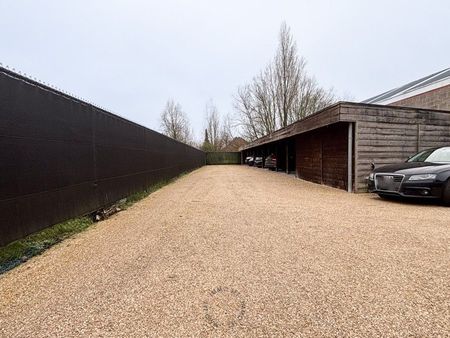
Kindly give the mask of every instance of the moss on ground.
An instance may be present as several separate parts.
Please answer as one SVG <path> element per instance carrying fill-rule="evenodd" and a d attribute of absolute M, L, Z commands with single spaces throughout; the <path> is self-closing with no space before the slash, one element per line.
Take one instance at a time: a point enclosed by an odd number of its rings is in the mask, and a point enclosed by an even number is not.
<path fill-rule="evenodd" d="M 47 249 L 69 237 L 86 229 L 94 223 L 92 218 L 86 216 L 69 220 L 49 227 L 0 248 L 0 274 L 12 269 L 34 256 L 39 255 Z M 144 190 L 127 197 L 123 203 L 119 204 L 120 209 L 126 209 L 138 201 L 146 197 L 157 190 L 186 174 L 187 173 L 183 173 L 172 179 L 161 181 Z"/>
<path fill-rule="evenodd" d="M 0 249 L 0 274 L 9 270 L 24 262 L 32 257 L 41 253 L 48 248 L 74 234 L 82 231 L 88 227 L 93 223 L 92 219 L 88 217 L 83 217 L 79 218 L 73 219 L 52 226 L 30 235 L 22 239 L 13 242 L 1 248 Z"/>

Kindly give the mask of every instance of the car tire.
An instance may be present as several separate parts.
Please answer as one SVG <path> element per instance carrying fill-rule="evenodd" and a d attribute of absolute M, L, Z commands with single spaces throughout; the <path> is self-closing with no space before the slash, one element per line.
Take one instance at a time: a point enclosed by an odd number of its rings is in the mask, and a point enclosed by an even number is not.
<path fill-rule="evenodd" d="M 450 206 L 450 179 L 448 179 L 446 183 L 445 183 L 443 187 L 442 198 L 443 203 L 447 206 Z"/>

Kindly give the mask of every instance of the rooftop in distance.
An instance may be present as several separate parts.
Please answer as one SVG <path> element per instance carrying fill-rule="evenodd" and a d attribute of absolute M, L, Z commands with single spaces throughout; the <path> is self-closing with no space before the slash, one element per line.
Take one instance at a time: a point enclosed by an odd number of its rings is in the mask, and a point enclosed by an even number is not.
<path fill-rule="evenodd" d="M 368 99 L 365 100 L 361 103 L 381 104 L 385 105 L 427 92 L 432 90 L 450 85 L 450 68 L 448 68 L 411 82 Z"/>

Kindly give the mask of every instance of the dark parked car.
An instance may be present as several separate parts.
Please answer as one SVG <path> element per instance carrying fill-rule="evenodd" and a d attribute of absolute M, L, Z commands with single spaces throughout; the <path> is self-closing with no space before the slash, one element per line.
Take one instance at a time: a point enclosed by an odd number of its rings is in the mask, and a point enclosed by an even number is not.
<path fill-rule="evenodd" d="M 254 164 L 254 157 L 250 156 L 248 157 L 246 157 L 245 162 L 247 164 L 250 166 L 253 166 Z"/>
<path fill-rule="evenodd" d="M 277 160 L 275 155 L 274 154 L 270 154 L 265 160 L 265 167 L 270 169 L 272 170 L 276 170 L 277 168 Z"/>
<path fill-rule="evenodd" d="M 254 166 L 258 167 L 262 167 L 260 168 L 264 167 L 264 164 L 263 157 L 255 157 L 254 160 Z"/>
<path fill-rule="evenodd" d="M 446 205 L 450 205 L 450 147 L 441 147 L 424 150 L 410 157 L 406 162 L 393 165 L 382 166 L 373 170 L 370 174 L 368 183 L 369 191 L 376 193 L 382 197 L 396 196 L 409 197 L 417 197 L 435 199 L 442 199 Z"/>

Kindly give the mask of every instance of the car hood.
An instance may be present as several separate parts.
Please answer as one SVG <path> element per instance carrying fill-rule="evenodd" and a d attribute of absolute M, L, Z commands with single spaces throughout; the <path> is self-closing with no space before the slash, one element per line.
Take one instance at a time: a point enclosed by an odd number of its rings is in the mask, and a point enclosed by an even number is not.
<path fill-rule="evenodd" d="M 386 172 L 389 173 L 395 173 L 407 175 L 420 174 L 430 173 L 435 174 L 445 171 L 450 170 L 450 163 L 442 163 L 420 162 L 405 162 L 403 163 L 395 164 L 391 165 L 387 165 L 376 168 L 373 172 L 376 173 Z"/>

